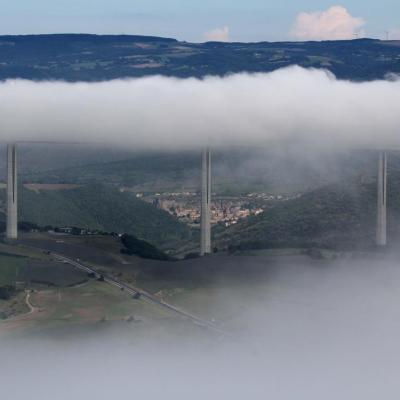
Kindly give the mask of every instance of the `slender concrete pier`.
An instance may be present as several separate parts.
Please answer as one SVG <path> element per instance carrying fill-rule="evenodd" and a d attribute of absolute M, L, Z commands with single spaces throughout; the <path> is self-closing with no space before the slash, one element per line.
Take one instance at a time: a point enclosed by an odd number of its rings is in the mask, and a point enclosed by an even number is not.
<path fill-rule="evenodd" d="M 386 152 L 381 151 L 379 155 L 378 168 L 378 176 L 377 183 L 378 181 L 377 196 L 378 201 L 377 220 L 377 225 L 376 242 L 377 246 L 387 246 L 387 156 Z"/>
<path fill-rule="evenodd" d="M 209 148 L 205 148 L 202 152 L 202 177 L 201 220 L 201 249 L 200 253 L 202 257 L 207 254 L 211 254 L 211 186 L 211 152 Z"/>
<path fill-rule="evenodd" d="M 18 231 L 17 202 L 17 144 L 8 144 L 7 149 L 7 230 L 6 234 L 8 239 L 17 239 L 18 235 Z"/>

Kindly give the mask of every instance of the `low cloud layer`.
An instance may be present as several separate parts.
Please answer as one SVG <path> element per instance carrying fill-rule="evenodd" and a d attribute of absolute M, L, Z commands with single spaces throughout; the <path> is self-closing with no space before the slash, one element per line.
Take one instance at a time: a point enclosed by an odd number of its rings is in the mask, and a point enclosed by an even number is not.
<path fill-rule="evenodd" d="M 349 13 L 347 9 L 342 6 L 333 6 L 325 11 L 309 12 L 303 12 L 298 15 L 294 26 L 291 33 L 294 38 L 301 40 L 335 40 L 352 39 L 362 33 L 360 30 L 366 22 L 361 18 L 354 17 Z"/>
<path fill-rule="evenodd" d="M 228 26 L 223 26 L 225 27 L 214 29 L 205 33 L 204 36 L 207 41 L 209 41 L 228 42 L 230 38 L 230 30 Z"/>
<path fill-rule="evenodd" d="M 362 148 L 369 147 L 400 147 L 400 115 L 397 108 L 400 103 L 400 81 L 378 81 L 366 83 L 354 83 L 336 80 L 331 74 L 321 70 L 308 70 L 297 67 L 293 67 L 266 74 L 239 74 L 223 78 L 210 77 L 203 80 L 156 77 L 95 83 L 73 83 L 53 82 L 41 83 L 19 80 L 11 80 L 0 84 L 0 101 L 1 141 L 91 141 L 133 148 L 177 149 L 188 149 L 206 145 L 233 145 L 237 144 L 264 145 L 276 140 L 293 140 L 301 142 Z"/>
<path fill-rule="evenodd" d="M 330 400 L 347 399 L 362 400 L 395 399 L 400 389 L 398 374 L 400 366 L 400 326 L 398 306 L 400 299 L 398 257 L 388 258 L 370 254 L 358 259 L 331 261 L 313 260 L 298 256 L 286 256 L 275 262 L 272 257 L 219 257 L 218 263 L 227 262 L 232 267 L 240 265 L 249 272 L 237 275 L 230 286 L 231 274 L 211 288 L 184 293 L 187 305 L 216 318 L 217 323 L 233 336 L 222 338 L 178 321 L 159 317 L 160 329 L 145 318 L 140 324 L 106 323 L 88 326 L 84 324 L 66 326 L 62 319 L 50 324 L 51 328 L 34 329 L 19 339 L 16 333 L 13 341 L 1 336 L 0 353 L 3 366 L 0 380 L 2 399 L 23 400 L 70 400 L 139 398 L 148 400 L 261 399 L 286 400 Z"/>

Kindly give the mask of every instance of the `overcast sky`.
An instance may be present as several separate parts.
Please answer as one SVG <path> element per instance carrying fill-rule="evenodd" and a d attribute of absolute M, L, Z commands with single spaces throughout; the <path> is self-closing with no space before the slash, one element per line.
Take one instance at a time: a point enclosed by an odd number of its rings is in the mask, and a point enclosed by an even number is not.
<path fill-rule="evenodd" d="M 77 32 L 117 34 L 122 33 L 167 36 L 189 41 L 219 40 L 240 41 L 324 39 L 329 38 L 345 38 L 366 36 L 370 37 L 385 38 L 385 31 L 389 31 L 391 38 L 400 38 L 400 0 L 344 0 L 340 2 L 325 0 L 165 0 L 0 0 L 0 34 L 54 33 Z"/>

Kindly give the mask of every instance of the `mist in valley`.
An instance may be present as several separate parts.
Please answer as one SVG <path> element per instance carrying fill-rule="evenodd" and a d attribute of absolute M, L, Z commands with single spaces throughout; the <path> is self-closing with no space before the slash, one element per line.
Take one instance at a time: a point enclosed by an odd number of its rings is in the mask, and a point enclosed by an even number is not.
<path fill-rule="evenodd" d="M 398 254 L 342 255 L 337 260 L 320 260 L 298 255 L 277 258 L 268 256 L 219 257 L 197 262 L 229 265 L 233 272 L 216 278 L 203 305 L 205 315 L 213 318 L 226 335 L 192 326 L 190 322 L 175 322 L 162 329 L 148 329 L 147 321 L 129 327 L 119 324 L 98 328 L 87 333 L 83 330 L 37 330 L 33 333 L 20 334 L 12 339 L 6 336 L 1 338 L 0 351 L 3 366 L 1 376 L 2 395 L 9 399 L 39 398 L 44 399 L 96 398 L 101 399 L 136 396 L 152 399 L 179 399 L 228 398 L 237 399 L 245 397 L 284 399 L 363 399 L 392 398 L 398 390 L 400 316 L 398 305 L 400 300 Z M 235 276 L 235 272 L 245 269 L 246 273 Z"/>
<path fill-rule="evenodd" d="M 199 150 L 161 151 L 141 151 L 110 146 L 54 144 L 19 144 L 19 174 L 21 181 L 25 183 L 82 184 L 105 183 L 132 188 L 137 191 L 198 191 L 200 187 L 200 174 L 201 162 Z M 297 193 L 336 183 L 373 182 L 376 176 L 377 152 L 372 150 L 338 150 L 332 151 L 322 147 L 302 146 L 286 141 L 279 141 L 266 146 L 220 146 L 212 149 L 213 192 L 232 194 L 255 192 L 284 193 Z M 0 146 L 0 151 L 4 156 L 0 158 L 0 180 L 5 180 L 6 170 L 5 148 Z M 397 173 L 400 158 L 394 151 L 390 156 L 390 168 Z"/>

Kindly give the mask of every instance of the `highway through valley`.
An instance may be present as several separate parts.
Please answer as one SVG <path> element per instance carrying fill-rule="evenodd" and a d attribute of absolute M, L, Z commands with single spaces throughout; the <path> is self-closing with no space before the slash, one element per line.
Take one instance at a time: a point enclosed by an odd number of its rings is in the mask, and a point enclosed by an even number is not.
<path fill-rule="evenodd" d="M 80 270 L 117 288 L 124 291 L 129 294 L 134 298 L 143 300 L 154 304 L 165 309 L 170 312 L 176 314 L 200 327 L 211 330 L 223 336 L 227 336 L 229 335 L 211 322 L 196 316 L 180 308 L 168 303 L 156 296 L 142 289 L 134 287 L 126 283 L 108 275 L 97 271 L 96 269 L 79 259 L 74 259 L 58 253 L 41 248 L 25 244 L 20 246 L 32 248 L 38 250 L 49 253 L 58 261 L 72 266 Z"/>

